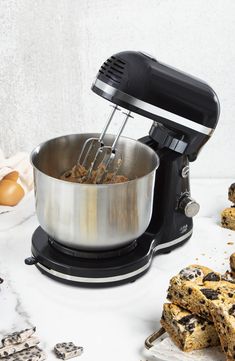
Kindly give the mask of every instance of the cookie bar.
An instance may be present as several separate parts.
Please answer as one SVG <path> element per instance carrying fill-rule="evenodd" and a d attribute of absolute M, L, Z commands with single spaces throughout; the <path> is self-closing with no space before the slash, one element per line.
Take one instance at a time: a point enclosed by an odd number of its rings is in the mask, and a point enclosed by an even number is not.
<path fill-rule="evenodd" d="M 202 317 L 212 321 L 212 317 L 209 308 L 211 301 L 219 299 L 223 300 L 227 298 L 235 301 L 235 285 L 233 281 L 230 281 L 218 273 L 213 272 L 212 270 L 206 267 L 198 265 L 191 265 L 180 271 L 180 273 L 171 279 L 167 297 L 169 301 Z"/>
<path fill-rule="evenodd" d="M 222 227 L 227 228 L 233 230 L 235 230 L 235 207 L 231 207 L 223 210 L 221 214 L 221 223 Z"/>
<path fill-rule="evenodd" d="M 235 183 L 234 183 L 230 185 L 228 192 L 228 198 L 231 202 L 235 204 Z"/>
<path fill-rule="evenodd" d="M 61 359 L 66 360 L 74 357 L 79 356 L 83 353 L 83 347 L 77 346 L 75 346 L 73 342 L 65 342 L 61 343 L 57 343 L 54 348 L 54 351 L 57 357 Z"/>
<path fill-rule="evenodd" d="M 230 257 L 230 267 L 232 276 L 235 280 L 235 253 L 233 253 Z"/>
<path fill-rule="evenodd" d="M 235 361 L 235 304 L 229 302 L 215 301 L 210 306 L 211 308 L 211 312 L 216 330 L 217 330 L 222 348 L 226 355 L 228 361 Z"/>
<path fill-rule="evenodd" d="M 5 357 L 26 349 L 36 346 L 40 342 L 38 338 L 34 336 L 27 338 L 23 343 L 18 344 L 14 344 L 6 346 L 1 347 L 0 350 L 0 358 Z"/>
<path fill-rule="evenodd" d="M 1 357 L 1 361 L 42 361 L 46 359 L 46 355 L 39 347 L 35 346 L 22 351 L 16 353 L 6 357 L 2 358 Z"/>
<path fill-rule="evenodd" d="M 6 336 L 2 339 L 2 342 L 3 346 L 7 346 L 14 345 L 22 343 L 35 333 L 36 329 L 36 327 L 32 327 L 34 328 L 27 329 L 20 331 L 15 332 Z"/>
<path fill-rule="evenodd" d="M 167 332 L 174 343 L 182 350 L 187 352 L 208 347 L 213 346 L 219 345 L 219 339 L 216 331 L 212 322 L 208 321 L 177 306 L 173 304 L 165 303 L 163 306 L 163 311 L 162 315 L 161 324 Z"/>

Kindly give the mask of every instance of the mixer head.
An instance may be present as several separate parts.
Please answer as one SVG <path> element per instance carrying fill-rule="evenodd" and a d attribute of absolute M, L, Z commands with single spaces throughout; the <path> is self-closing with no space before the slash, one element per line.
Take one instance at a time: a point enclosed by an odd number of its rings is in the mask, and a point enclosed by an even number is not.
<path fill-rule="evenodd" d="M 99 95 L 108 100 L 127 109 L 151 119 L 155 121 L 150 131 L 150 135 L 158 144 L 162 148 L 166 147 L 181 154 L 186 154 L 191 161 L 195 160 L 199 151 L 212 134 L 217 124 L 219 113 L 219 102 L 216 94 L 210 86 L 204 82 L 198 79 L 159 62 L 151 56 L 142 52 L 126 51 L 115 54 L 105 61 L 101 67 L 92 86 L 92 90 Z"/>

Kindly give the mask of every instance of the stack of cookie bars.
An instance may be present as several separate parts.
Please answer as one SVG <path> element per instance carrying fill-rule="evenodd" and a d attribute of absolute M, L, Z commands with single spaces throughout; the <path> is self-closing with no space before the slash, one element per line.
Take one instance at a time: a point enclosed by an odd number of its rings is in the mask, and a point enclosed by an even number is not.
<path fill-rule="evenodd" d="M 226 355 L 226 361 L 235 361 L 235 280 L 230 276 L 234 273 L 229 273 L 222 275 L 206 267 L 198 265 L 190 265 L 181 271 L 171 279 L 167 297 L 171 303 L 164 304 L 161 322 L 163 327 L 177 346 L 184 351 L 190 351 L 218 345 L 221 344 L 223 350 Z M 230 257 L 231 265 L 235 264 L 235 253 Z"/>

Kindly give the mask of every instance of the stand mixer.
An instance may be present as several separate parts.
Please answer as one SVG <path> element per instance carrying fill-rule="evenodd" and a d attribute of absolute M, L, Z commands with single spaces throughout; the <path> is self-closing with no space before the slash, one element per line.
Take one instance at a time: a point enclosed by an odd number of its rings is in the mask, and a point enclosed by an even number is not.
<path fill-rule="evenodd" d="M 126 51 L 112 56 L 103 63 L 92 86 L 95 93 L 114 104 L 114 111 L 120 107 L 125 108 L 126 112 L 124 121 L 117 135 L 117 142 L 113 136 L 106 145 L 105 135 L 109 124 L 114 115 L 113 111 L 101 135 L 87 136 L 82 138 L 80 162 L 84 161 L 94 145 L 90 139 L 95 139 L 95 156 L 107 146 L 109 152 L 102 155 L 104 160 L 108 153 L 108 165 L 116 151 L 116 144 L 120 142 L 127 158 L 132 150 L 137 151 L 137 158 L 143 158 L 142 167 L 146 167 L 144 159 L 149 159 L 149 164 L 140 178 L 142 184 L 141 188 L 135 188 L 135 197 L 140 190 L 142 199 L 137 201 L 139 209 L 150 208 L 140 234 L 138 233 L 131 239 L 125 236 L 124 241 L 111 245 L 101 237 L 99 249 L 87 241 L 75 247 L 71 242 L 66 244 L 62 235 L 66 227 L 57 232 L 48 228 L 45 222 L 45 214 L 48 218 L 54 207 L 46 205 L 47 198 L 43 198 L 43 210 L 37 210 L 45 185 L 40 189 L 42 171 L 51 177 L 55 177 L 47 164 L 55 160 L 49 157 L 60 143 L 65 149 L 68 145 L 66 137 L 58 138 L 36 149 L 31 155 L 35 173 L 37 214 L 42 227 L 38 227 L 32 237 L 32 256 L 25 260 L 26 264 L 34 264 L 45 274 L 61 281 L 85 285 L 113 285 L 133 281 L 149 270 L 154 255 L 158 253 L 166 253 L 186 242 L 192 236 L 193 226 L 192 218 L 199 212 L 199 204 L 191 197 L 189 181 L 189 162 L 196 160 L 200 150 L 209 139 L 216 127 L 219 116 L 219 101 L 213 89 L 202 81 L 159 62 L 151 56 L 142 52 Z M 132 141 L 120 136 L 128 118 L 131 116 L 131 111 L 153 120 L 149 134 L 128 148 Z M 74 136 L 66 136 L 76 145 L 77 141 Z M 46 159 L 41 164 L 38 158 L 39 153 Z M 144 216 L 143 212 L 139 216 L 139 224 Z M 147 173 L 151 174 L 151 179 L 145 178 Z M 53 189 L 58 186 L 59 179 Z M 105 185 L 97 185 L 101 189 Z M 128 182 L 122 187 L 128 187 Z M 85 147 L 88 153 L 84 152 Z"/>

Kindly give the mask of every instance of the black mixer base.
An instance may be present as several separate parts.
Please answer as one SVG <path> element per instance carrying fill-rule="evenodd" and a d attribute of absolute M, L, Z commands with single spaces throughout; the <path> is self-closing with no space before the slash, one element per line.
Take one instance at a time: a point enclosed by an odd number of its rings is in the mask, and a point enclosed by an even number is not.
<path fill-rule="evenodd" d="M 165 253 L 182 244 L 191 236 L 191 232 L 173 241 L 160 245 L 148 235 L 144 234 L 136 241 L 129 245 L 125 248 L 112 251 L 104 252 L 90 253 L 85 251 L 86 259 L 83 253 L 73 249 L 66 248 L 49 238 L 46 232 L 45 233 L 40 226 L 35 231 L 32 237 L 32 257 L 25 260 L 25 264 L 35 264 L 40 271 L 50 277 L 66 283 L 83 285 L 84 286 L 110 286 L 132 282 L 147 272 L 151 264 L 154 253 Z"/>

